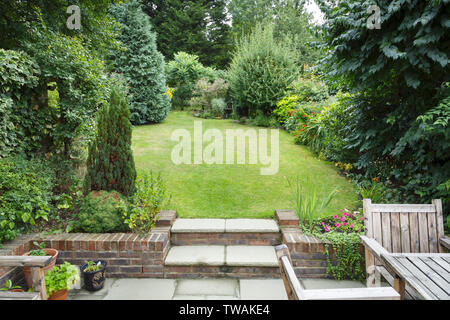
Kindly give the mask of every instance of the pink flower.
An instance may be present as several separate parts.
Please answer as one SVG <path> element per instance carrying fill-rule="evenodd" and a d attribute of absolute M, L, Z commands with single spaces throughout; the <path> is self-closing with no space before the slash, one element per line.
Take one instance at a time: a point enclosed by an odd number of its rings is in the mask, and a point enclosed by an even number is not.
<path fill-rule="evenodd" d="M 335 224 L 336 227 L 340 227 L 340 224 L 338 223 Z"/>
<path fill-rule="evenodd" d="M 364 219 L 364 217 L 361 217 L 362 222 Z"/>
<path fill-rule="evenodd" d="M 341 217 L 338 219 L 342 222 L 345 220 L 343 219 L 345 218 Z"/>
<path fill-rule="evenodd" d="M 327 225 L 326 227 L 325 225 L 324 229 L 326 232 L 330 231 L 330 230 Z"/>
<path fill-rule="evenodd" d="M 344 210 L 340 209 L 339 212 L 342 212 Z"/>
<path fill-rule="evenodd" d="M 348 227 L 353 228 L 353 224 L 352 224 Z"/>
<path fill-rule="evenodd" d="M 336 219 L 339 217 L 336 215 L 334 215 L 333 218 Z"/>
<path fill-rule="evenodd" d="M 346 226 L 347 224 L 347 222 L 344 222 L 343 225 Z"/>
<path fill-rule="evenodd" d="M 343 215 L 347 217 L 350 215 L 346 212 L 344 212 Z"/>
<path fill-rule="evenodd" d="M 324 225 L 324 222 L 321 222 L 321 225 Z"/>

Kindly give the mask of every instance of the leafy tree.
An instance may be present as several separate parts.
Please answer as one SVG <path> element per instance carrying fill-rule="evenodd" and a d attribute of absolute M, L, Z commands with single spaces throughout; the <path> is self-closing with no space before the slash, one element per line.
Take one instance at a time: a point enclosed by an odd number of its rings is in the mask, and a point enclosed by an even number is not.
<path fill-rule="evenodd" d="M 115 71 L 124 74 L 129 82 L 131 97 L 130 102 L 131 118 L 132 124 L 138 124 L 155 123 L 163 121 L 167 116 L 170 109 L 170 99 L 167 94 L 164 57 L 157 51 L 156 44 L 156 34 L 151 31 L 151 25 L 148 18 L 142 11 L 139 1 L 133 1 L 128 4 L 124 4 L 117 6 L 113 6 L 112 11 L 113 16 L 121 23 L 119 39 L 123 44 L 125 50 L 116 50 L 112 51 L 111 58 L 113 62 Z"/>
<path fill-rule="evenodd" d="M 136 172 L 131 146 L 132 126 L 130 120 L 130 111 L 126 99 L 121 91 L 118 87 L 112 89 L 109 105 L 105 105 L 98 113 L 98 130 L 96 138 L 89 148 L 89 154 L 87 162 L 87 172 L 85 178 L 85 192 L 87 193 L 92 190 L 105 191 L 116 190 L 125 196 L 129 196 L 133 194 L 135 188 Z"/>
<path fill-rule="evenodd" d="M 192 54 L 197 55 L 202 63 L 209 66 L 215 66 L 223 69 L 229 61 L 230 39 L 230 28 L 226 12 L 226 0 L 199 0 L 195 1 L 175 0 L 142 0 L 144 12 L 148 14 L 155 29 L 158 35 L 158 48 L 168 60 L 172 60 L 177 52 L 182 51 Z"/>
<path fill-rule="evenodd" d="M 257 24 L 274 24 L 274 33 L 275 39 L 281 41 L 287 37 L 292 43 L 298 54 L 299 64 L 302 68 L 304 64 L 311 65 L 315 65 L 320 55 L 316 43 L 318 39 L 314 32 L 310 22 L 311 16 L 304 10 L 305 0 L 232 0 L 229 5 L 229 11 L 233 18 L 232 33 L 235 39 L 245 36 L 250 34 Z"/>
<path fill-rule="evenodd" d="M 258 112 L 266 115 L 270 115 L 278 102 L 285 94 L 288 87 L 297 77 L 298 73 L 298 66 L 296 63 L 296 54 L 289 43 L 279 41 L 275 41 L 273 34 L 273 26 L 269 25 L 264 28 L 261 26 L 257 26 L 252 34 L 241 39 L 238 45 L 228 72 L 228 78 L 230 93 L 237 103 L 237 112 L 241 115 L 255 116 Z"/>
<path fill-rule="evenodd" d="M 450 75 L 448 51 L 450 40 L 446 36 L 450 30 L 448 1 L 433 0 L 429 1 L 370 1 L 355 0 L 330 3 L 319 1 L 326 18 L 323 31 L 327 53 L 322 65 L 324 70 L 336 85 L 347 88 L 354 94 L 348 103 L 346 112 L 351 119 L 345 129 L 346 147 L 359 156 L 355 166 L 360 174 L 367 179 L 377 177 L 395 185 L 400 194 L 394 201 L 418 201 L 429 202 L 434 196 L 449 199 L 450 164 L 449 121 L 448 102 L 449 90 L 448 83 Z M 381 29 L 371 29 L 366 26 L 372 12 L 368 11 L 369 5 L 378 5 L 381 10 Z"/>

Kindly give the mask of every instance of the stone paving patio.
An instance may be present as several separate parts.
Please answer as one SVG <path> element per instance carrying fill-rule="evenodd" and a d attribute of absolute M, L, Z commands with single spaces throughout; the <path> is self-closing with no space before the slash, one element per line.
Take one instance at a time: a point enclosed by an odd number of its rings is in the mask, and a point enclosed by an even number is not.
<path fill-rule="evenodd" d="M 285 289 L 281 279 L 182 279 L 175 280 L 170 279 L 106 279 L 105 286 L 102 290 L 95 292 L 89 292 L 85 290 L 70 290 L 68 299 L 71 300 L 287 300 Z M 308 289 L 331 288 L 358 288 L 365 286 L 357 281 L 339 281 L 323 279 L 306 279 L 301 282 Z"/>

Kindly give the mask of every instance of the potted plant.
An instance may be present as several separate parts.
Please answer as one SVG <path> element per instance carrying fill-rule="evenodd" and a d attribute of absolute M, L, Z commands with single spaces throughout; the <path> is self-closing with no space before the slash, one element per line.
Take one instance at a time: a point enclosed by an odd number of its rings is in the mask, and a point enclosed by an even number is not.
<path fill-rule="evenodd" d="M 64 264 L 57 266 L 47 272 L 45 276 L 45 283 L 48 300 L 66 300 L 68 292 L 79 279 L 79 273 L 77 267 L 67 262 L 64 263 Z"/>
<path fill-rule="evenodd" d="M 24 292 L 24 290 L 19 286 L 12 286 L 12 282 L 9 278 L 5 283 L 4 287 L 0 289 L 2 291 L 19 292 Z"/>
<path fill-rule="evenodd" d="M 89 291 L 96 291 L 102 289 L 104 285 L 105 277 L 106 261 L 98 260 L 88 261 L 81 267 L 81 271 L 83 274 L 84 279 L 85 289 Z"/>
<path fill-rule="evenodd" d="M 45 274 L 54 267 L 58 255 L 58 251 L 55 249 L 49 248 L 45 248 L 45 242 L 39 243 L 35 241 L 33 244 L 36 248 L 36 249 L 30 251 L 24 254 L 24 255 L 37 256 L 52 256 L 52 260 L 51 260 L 50 264 L 43 268 Z M 28 288 L 31 288 L 32 286 L 31 271 L 31 267 L 24 267 L 22 268 Z"/>

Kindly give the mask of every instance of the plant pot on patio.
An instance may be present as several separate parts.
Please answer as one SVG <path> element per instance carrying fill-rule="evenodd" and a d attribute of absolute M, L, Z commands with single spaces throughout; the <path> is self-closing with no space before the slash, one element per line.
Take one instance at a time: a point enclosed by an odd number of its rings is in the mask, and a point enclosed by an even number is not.
<path fill-rule="evenodd" d="M 50 248 L 43 248 L 43 244 L 39 244 L 35 242 L 34 245 L 38 247 L 38 249 L 32 250 L 24 254 L 24 256 L 29 256 L 27 255 L 36 256 L 52 256 L 52 260 L 51 260 L 50 264 L 43 268 L 45 274 L 54 267 L 58 254 L 58 250 Z M 32 288 L 31 267 L 22 267 L 22 268 L 24 275 L 28 288 Z"/>
<path fill-rule="evenodd" d="M 48 300 L 67 300 L 68 292 L 68 290 L 66 289 L 62 290 L 60 290 L 53 293 L 48 297 Z"/>
<path fill-rule="evenodd" d="M 84 278 L 85 289 L 89 291 L 97 291 L 103 288 L 105 279 L 105 274 L 107 262 L 100 260 L 95 260 L 93 261 L 89 261 L 80 268 Z"/>

